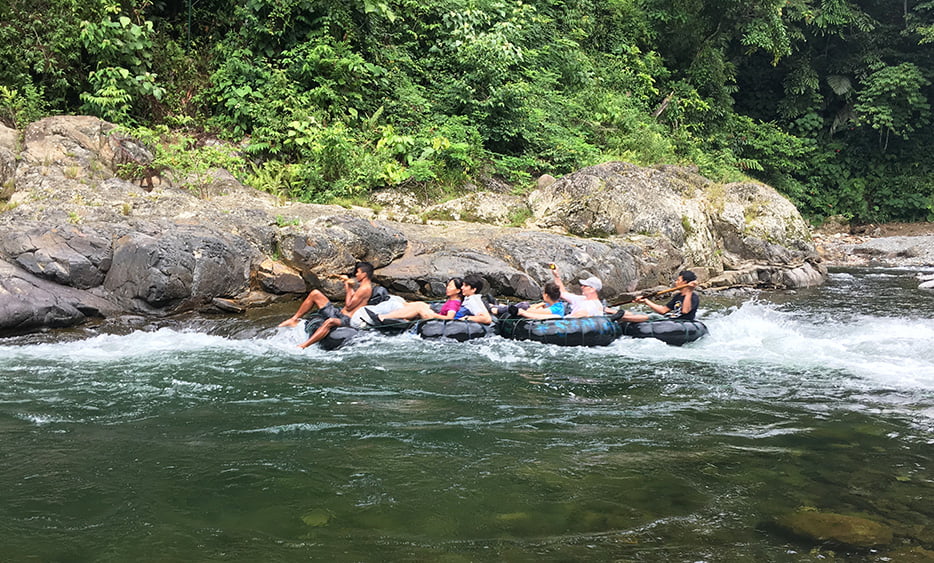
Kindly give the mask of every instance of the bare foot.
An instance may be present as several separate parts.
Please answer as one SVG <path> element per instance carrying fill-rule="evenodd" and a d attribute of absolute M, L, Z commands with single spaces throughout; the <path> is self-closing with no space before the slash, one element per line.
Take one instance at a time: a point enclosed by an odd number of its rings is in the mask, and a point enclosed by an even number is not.
<path fill-rule="evenodd" d="M 278 325 L 278 327 L 292 327 L 297 326 L 298 322 L 299 324 L 300 319 L 293 318 L 289 318 Z"/>

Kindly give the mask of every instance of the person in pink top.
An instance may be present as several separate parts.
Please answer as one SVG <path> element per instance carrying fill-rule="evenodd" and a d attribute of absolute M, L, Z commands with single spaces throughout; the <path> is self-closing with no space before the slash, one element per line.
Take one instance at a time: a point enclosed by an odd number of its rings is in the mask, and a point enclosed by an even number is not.
<path fill-rule="evenodd" d="M 462 291 L 463 282 L 461 278 L 454 277 L 447 281 L 445 292 L 447 299 L 439 312 L 435 312 L 427 302 L 409 302 L 394 311 L 379 316 L 368 309 L 367 312 L 373 325 L 379 325 L 388 320 L 410 320 L 421 319 L 425 320 L 436 319 L 448 320 L 457 318 L 462 305 Z"/>

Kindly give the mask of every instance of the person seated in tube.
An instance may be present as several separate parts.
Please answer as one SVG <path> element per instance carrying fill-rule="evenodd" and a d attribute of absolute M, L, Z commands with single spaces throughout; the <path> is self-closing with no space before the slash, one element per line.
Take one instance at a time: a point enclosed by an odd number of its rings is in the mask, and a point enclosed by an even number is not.
<path fill-rule="evenodd" d="M 344 307 L 339 311 L 319 289 L 313 289 L 303 301 L 294 315 L 277 326 L 282 327 L 292 327 L 297 325 L 303 316 L 316 307 L 321 314 L 327 318 L 315 332 L 303 343 L 298 346 L 303 349 L 323 339 L 334 329 L 341 326 L 349 326 L 351 317 L 359 309 L 367 305 L 373 290 L 372 279 L 374 267 L 371 263 L 362 261 L 356 263 L 353 274 L 353 280 L 348 276 L 342 276 L 346 296 Z"/>
<path fill-rule="evenodd" d="M 554 319 L 564 317 L 566 313 L 565 303 L 560 301 L 561 295 L 561 291 L 556 283 L 550 282 L 544 285 L 542 296 L 544 302 L 534 304 L 525 309 L 516 309 L 516 314 L 519 316 L 532 319 Z"/>
<path fill-rule="evenodd" d="M 617 310 L 608 308 L 606 311 L 614 321 L 637 322 L 642 322 L 667 318 L 675 320 L 694 320 L 699 303 L 699 296 L 693 292 L 697 285 L 697 278 L 693 271 L 683 270 L 678 276 L 675 282 L 675 287 L 681 287 L 678 294 L 665 305 L 659 305 L 644 297 L 638 297 L 632 301 L 636 303 L 644 304 L 654 311 L 650 314 L 639 314 L 621 309 Z"/>
<path fill-rule="evenodd" d="M 690 270 L 682 270 L 675 281 L 675 287 L 681 287 L 680 291 L 664 305 L 659 305 L 644 297 L 635 298 L 634 302 L 646 305 L 656 313 L 670 319 L 687 321 L 694 320 L 699 303 L 699 297 L 694 291 L 697 285 L 697 275 Z"/>
<path fill-rule="evenodd" d="M 370 310 L 365 310 L 373 325 L 381 325 L 390 320 L 413 320 L 417 319 L 428 320 L 434 319 L 447 320 L 461 318 L 469 314 L 467 310 L 462 308 L 462 294 L 463 280 L 457 276 L 448 280 L 446 284 L 445 293 L 447 300 L 443 305 L 439 312 L 435 312 L 427 302 L 408 302 L 400 308 L 388 313 L 378 315 Z"/>
<path fill-rule="evenodd" d="M 471 274 L 463 277 L 462 293 L 464 297 L 461 309 L 466 310 L 466 314 L 459 320 L 471 321 L 483 324 L 492 324 L 492 317 L 484 302 L 481 293 L 484 283 L 483 278 L 475 274 Z"/>
<path fill-rule="evenodd" d="M 599 296 L 599 292 L 602 288 L 602 283 L 600 279 L 595 276 L 591 276 L 583 280 L 579 280 L 582 294 L 575 294 L 568 291 L 561 280 L 557 267 L 553 267 L 551 271 L 555 283 L 558 287 L 560 291 L 560 297 L 566 301 L 571 305 L 571 311 L 568 317 L 581 317 L 604 316 L 604 305 Z"/>

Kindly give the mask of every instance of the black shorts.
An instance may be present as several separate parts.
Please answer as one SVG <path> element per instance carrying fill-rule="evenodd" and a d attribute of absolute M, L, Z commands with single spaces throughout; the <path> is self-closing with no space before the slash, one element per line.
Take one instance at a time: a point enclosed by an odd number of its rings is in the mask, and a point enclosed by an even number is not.
<path fill-rule="evenodd" d="M 328 318 L 340 319 L 341 326 L 350 326 L 350 317 L 342 313 L 341 310 L 336 307 L 331 303 L 328 303 L 325 307 L 320 309 L 319 313 Z"/>

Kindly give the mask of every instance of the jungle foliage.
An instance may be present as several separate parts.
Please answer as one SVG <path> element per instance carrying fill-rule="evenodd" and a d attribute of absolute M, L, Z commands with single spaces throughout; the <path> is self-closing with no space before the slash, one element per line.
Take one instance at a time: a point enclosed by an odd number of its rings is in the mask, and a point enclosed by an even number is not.
<path fill-rule="evenodd" d="M 618 159 L 645 165 L 664 163 L 696 164 L 705 175 L 724 181 L 750 176 L 777 187 L 813 219 L 839 214 L 857 221 L 934 220 L 934 166 L 924 147 L 931 145 L 934 0 L 845 0 L 393 0 L 5 0 L 0 13 L 0 121 L 16 128 L 49 114 L 88 113 L 151 133 L 168 130 L 184 144 L 215 135 L 242 146 L 240 173 L 249 182 L 282 195 L 315 202 L 366 197 L 375 190 L 396 186 L 415 188 L 430 197 L 498 177 L 522 190 L 540 173 L 560 175 L 591 164 Z"/>

